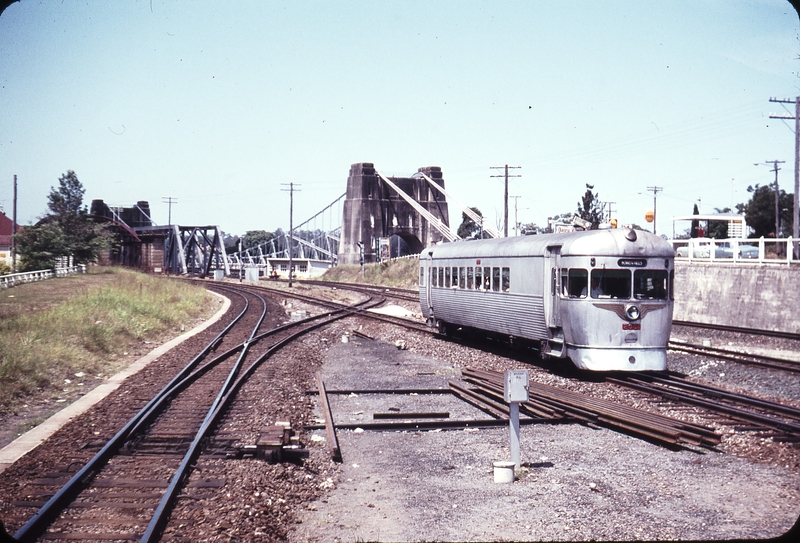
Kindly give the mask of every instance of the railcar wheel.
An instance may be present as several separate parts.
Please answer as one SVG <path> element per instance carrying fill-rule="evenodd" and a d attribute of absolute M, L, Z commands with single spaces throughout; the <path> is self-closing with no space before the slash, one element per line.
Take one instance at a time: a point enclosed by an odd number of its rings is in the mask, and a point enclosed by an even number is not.
<path fill-rule="evenodd" d="M 439 334 L 446 336 L 448 336 L 450 332 L 450 328 L 448 324 L 444 321 L 442 320 L 438 320 L 437 323 L 437 329 Z"/>

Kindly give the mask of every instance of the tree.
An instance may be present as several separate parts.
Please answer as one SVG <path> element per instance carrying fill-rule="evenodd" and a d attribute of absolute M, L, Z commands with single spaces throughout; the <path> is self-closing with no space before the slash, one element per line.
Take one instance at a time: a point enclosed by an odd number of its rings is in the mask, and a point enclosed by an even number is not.
<path fill-rule="evenodd" d="M 464 213 L 462 213 L 462 221 L 457 230 L 457 235 L 463 239 L 478 239 L 488 237 L 488 236 L 483 230 L 480 224 L 477 223 Z M 483 217 L 481 212 L 477 207 L 472 207 L 471 210 L 479 216 Z"/>
<path fill-rule="evenodd" d="M 598 229 L 600 224 L 604 222 L 602 205 L 599 199 L 599 194 L 591 192 L 595 185 L 586 184 L 586 191 L 578 205 L 577 213 L 579 217 L 591 223 L 590 229 Z"/>
<path fill-rule="evenodd" d="M 728 221 L 708 221 L 706 232 L 706 237 L 717 239 L 726 239 L 729 237 L 728 230 Z M 714 208 L 716 214 L 725 213 L 730 213 L 731 209 L 727 207 L 721 209 Z"/>
<path fill-rule="evenodd" d="M 786 237 L 790 235 L 792 226 L 793 194 L 788 194 L 781 190 L 779 196 L 780 232 L 775 233 L 775 190 L 770 186 L 760 186 L 756 183 L 755 187 L 748 186 L 747 191 L 753 195 L 747 204 L 736 204 L 737 212 L 745 214 L 747 225 L 754 231 L 750 237 Z"/>
<path fill-rule="evenodd" d="M 699 220 L 693 219 L 691 222 L 691 230 L 690 237 L 695 238 L 699 237 Z M 693 215 L 699 215 L 698 205 L 694 203 L 693 211 Z"/>
<path fill-rule="evenodd" d="M 52 188 L 48 198 L 48 207 L 50 211 L 34 226 L 25 227 L 16 237 L 22 270 L 30 270 L 52 268 L 59 257 L 73 257 L 74 264 L 84 264 L 94 261 L 101 252 L 110 248 L 113 240 L 113 235 L 105 225 L 97 223 L 89 216 L 87 208 L 83 204 L 84 189 L 73 170 L 69 171 L 60 177 L 58 188 Z"/>
<path fill-rule="evenodd" d="M 248 248 L 255 247 L 269 241 L 275 237 L 275 234 L 262 230 L 251 230 L 246 232 L 242 238 L 243 249 Z"/>
<path fill-rule="evenodd" d="M 532 235 L 539 234 L 547 232 L 547 227 L 541 227 L 534 223 L 525 223 L 519 225 L 519 230 L 521 235 Z"/>

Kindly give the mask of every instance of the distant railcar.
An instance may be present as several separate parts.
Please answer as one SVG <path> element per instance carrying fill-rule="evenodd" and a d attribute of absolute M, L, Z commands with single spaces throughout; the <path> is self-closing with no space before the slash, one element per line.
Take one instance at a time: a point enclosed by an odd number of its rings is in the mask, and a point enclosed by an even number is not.
<path fill-rule="evenodd" d="M 674 253 L 670 243 L 650 233 L 631 229 L 598 230 L 446 243 L 429 247 L 420 256 L 419 292 L 422 311 L 428 323 L 446 335 L 458 329 L 485 331 L 535 343 L 543 357 L 569 358 L 578 368 L 595 371 L 642 370 L 660 371 L 666 369 L 666 350 L 671 330 L 673 309 Z"/>

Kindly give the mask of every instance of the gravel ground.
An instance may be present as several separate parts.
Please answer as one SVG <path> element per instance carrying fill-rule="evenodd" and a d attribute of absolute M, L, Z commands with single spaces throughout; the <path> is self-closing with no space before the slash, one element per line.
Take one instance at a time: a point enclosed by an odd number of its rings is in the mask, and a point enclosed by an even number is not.
<path fill-rule="evenodd" d="M 290 537 L 292 541 L 471 541 L 690 539 L 694 540 L 775 537 L 788 532 L 800 515 L 800 473 L 797 447 L 774 443 L 777 451 L 760 458 L 757 449 L 772 444 L 750 435 L 725 437 L 719 452 L 700 450 L 671 450 L 611 431 L 572 424 L 523 426 L 521 434 L 522 465 L 513 484 L 494 483 L 493 462 L 509 459 L 509 429 L 389 432 L 339 430 L 338 435 L 344 460 L 334 475 L 322 483 L 328 492 L 296 513 L 299 523 Z M 473 351 L 461 345 L 410 334 L 403 338 L 410 350 L 398 350 L 393 343 L 403 334 L 378 325 L 364 324 L 362 330 L 377 341 L 352 338 L 346 343 L 336 343 L 327 351 L 322 371 L 328 390 L 443 387 L 466 366 L 500 370 L 512 367 L 530 367 L 532 378 L 546 382 L 568 382 L 566 378 L 494 354 Z M 484 414 L 447 395 L 409 396 L 369 395 L 330 395 L 336 423 L 369 422 L 375 411 L 449 411 L 453 419 L 487 418 Z M 612 386 L 571 382 L 570 389 L 595 389 L 602 395 L 616 394 L 641 402 L 636 396 Z M 312 456 L 322 463 L 329 451 L 323 441 L 309 444 Z M 710 366 L 695 356 L 678 362 L 691 369 Z M 692 419 L 693 410 L 679 409 L 678 415 Z"/>

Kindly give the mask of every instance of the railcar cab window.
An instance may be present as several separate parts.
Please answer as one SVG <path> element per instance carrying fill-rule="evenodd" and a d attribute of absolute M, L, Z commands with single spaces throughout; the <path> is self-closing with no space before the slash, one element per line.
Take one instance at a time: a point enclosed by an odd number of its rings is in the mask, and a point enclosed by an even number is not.
<path fill-rule="evenodd" d="M 444 269 L 440 267 L 438 269 L 438 286 L 443 288 L 444 284 Z"/>
<path fill-rule="evenodd" d="M 667 299 L 667 286 L 669 279 L 669 274 L 667 270 L 658 270 L 642 269 L 634 271 L 634 298 L 639 299 L 652 299 L 663 300 Z"/>
<path fill-rule="evenodd" d="M 584 269 L 572 269 L 562 268 L 561 272 L 562 294 L 564 297 L 575 298 L 586 298 L 588 294 L 588 271 Z"/>
<path fill-rule="evenodd" d="M 631 295 L 631 274 L 630 270 L 611 269 L 596 269 L 591 272 L 590 294 L 592 298 L 614 298 L 629 299 Z"/>

